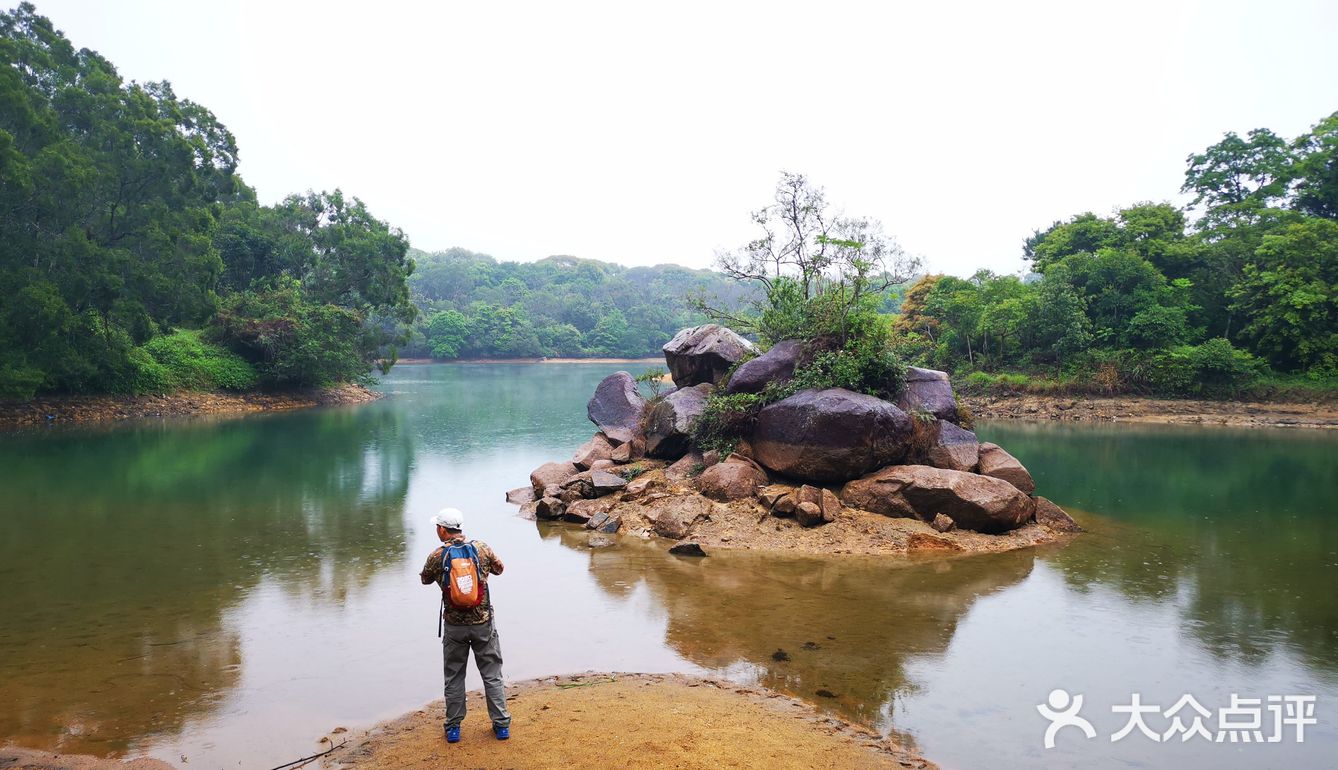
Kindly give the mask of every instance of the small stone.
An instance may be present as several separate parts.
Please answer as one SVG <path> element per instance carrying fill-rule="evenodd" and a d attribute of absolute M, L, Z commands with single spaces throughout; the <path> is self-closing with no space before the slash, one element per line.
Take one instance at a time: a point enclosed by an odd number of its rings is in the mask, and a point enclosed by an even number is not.
<path fill-rule="evenodd" d="M 531 485 L 510 490 L 506 494 L 506 502 L 521 505 L 535 501 L 535 490 Z"/>
<path fill-rule="evenodd" d="M 816 503 L 804 501 L 797 504 L 795 511 L 795 518 L 802 526 L 811 527 L 825 522 L 824 521 L 821 509 Z"/>
<path fill-rule="evenodd" d="M 936 513 L 931 523 L 932 528 L 941 533 L 947 532 L 955 528 L 955 522 L 949 517 L 942 513 Z"/>
<path fill-rule="evenodd" d="M 535 511 L 537 518 L 548 520 L 554 520 L 560 518 L 565 513 L 566 507 L 566 503 L 556 498 L 544 497 L 537 502 Z"/>

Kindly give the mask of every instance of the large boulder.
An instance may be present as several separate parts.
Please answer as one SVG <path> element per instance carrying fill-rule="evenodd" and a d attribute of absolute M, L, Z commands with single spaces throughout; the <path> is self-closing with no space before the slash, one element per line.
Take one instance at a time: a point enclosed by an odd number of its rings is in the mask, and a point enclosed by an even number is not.
<path fill-rule="evenodd" d="M 708 324 L 681 330 L 662 349 L 675 386 L 682 388 L 703 383 L 718 384 L 727 371 L 755 349 L 752 344 L 731 330 L 716 324 Z"/>
<path fill-rule="evenodd" d="M 937 420 L 934 425 L 932 442 L 927 452 L 928 464 L 938 468 L 967 472 L 975 471 L 979 460 L 980 446 L 975 432 L 963 429 L 952 423 L 942 420 Z"/>
<path fill-rule="evenodd" d="M 635 437 L 646 403 L 639 393 L 635 380 L 628 372 L 619 371 L 603 379 L 597 387 L 587 406 L 588 417 L 612 443 L 619 444 L 631 441 Z"/>
<path fill-rule="evenodd" d="M 1046 498 L 1039 496 L 1035 496 L 1035 520 L 1040 524 L 1054 531 L 1065 533 L 1071 533 L 1084 532 L 1083 528 L 1074 521 L 1071 516 L 1059 506 Z"/>
<path fill-rule="evenodd" d="M 905 412 L 929 412 L 939 419 L 955 423 L 958 421 L 956 400 L 947 374 L 941 371 L 908 366 L 904 389 L 896 404 Z"/>
<path fill-rule="evenodd" d="M 777 343 L 765 353 L 744 363 L 734 373 L 728 382 L 727 389 L 729 393 L 760 393 L 770 382 L 784 382 L 791 379 L 803 349 L 803 342 L 796 340 L 788 340 Z"/>
<path fill-rule="evenodd" d="M 1025 494 L 1033 494 L 1035 490 L 1035 483 L 1029 471 L 1014 457 L 996 444 L 985 442 L 980 445 L 979 456 L 979 474 L 1005 480 Z"/>
<path fill-rule="evenodd" d="M 654 404 L 650 409 L 646 420 L 645 451 L 648 456 L 670 460 L 679 458 L 691 448 L 692 425 L 705 409 L 706 401 L 714 386 L 708 383 L 679 389 Z"/>
<path fill-rule="evenodd" d="M 695 479 L 696 488 L 704 495 L 719 502 L 725 502 L 742 499 L 753 496 L 759 487 L 767 483 L 767 474 L 753 462 L 732 456 L 724 461 L 710 466 Z"/>
<path fill-rule="evenodd" d="M 911 432 L 911 421 L 907 414 L 890 403 L 871 396 L 835 388 L 818 391 L 806 390 L 767 406 L 760 411 L 751 438 L 753 457 L 764 467 L 779 474 L 807 481 L 826 482 L 854 479 L 875 469 L 901 460 L 906 453 Z"/>
<path fill-rule="evenodd" d="M 971 473 L 934 468 L 923 464 L 887 467 L 844 485 L 840 498 L 846 505 L 890 516 L 916 518 L 931 522 L 941 513 L 951 518 L 957 527 L 988 533 L 1006 532 L 1021 526 L 1031 519 L 1035 505 L 1031 498 L 1004 480 Z"/>

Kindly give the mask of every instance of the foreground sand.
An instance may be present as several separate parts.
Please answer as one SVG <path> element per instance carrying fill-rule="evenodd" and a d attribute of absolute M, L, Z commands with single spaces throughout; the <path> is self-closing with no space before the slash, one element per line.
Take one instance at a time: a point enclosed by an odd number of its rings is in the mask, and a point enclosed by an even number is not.
<path fill-rule="evenodd" d="M 471 692 L 460 744 L 446 744 L 442 733 L 442 702 L 358 734 L 324 761 L 329 768 L 411 768 L 444 767 L 491 768 L 766 768 L 936 768 L 931 762 L 860 727 L 818 714 L 809 704 L 763 689 L 677 675 L 624 674 L 590 674 L 530 681 L 511 685 L 507 695 L 513 718 L 513 737 L 504 743 L 493 738 L 480 692 Z"/>

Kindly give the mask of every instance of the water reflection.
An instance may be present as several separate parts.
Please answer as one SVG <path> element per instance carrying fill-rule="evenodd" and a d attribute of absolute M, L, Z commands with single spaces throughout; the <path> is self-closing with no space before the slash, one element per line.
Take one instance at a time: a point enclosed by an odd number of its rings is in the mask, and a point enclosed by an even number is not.
<path fill-rule="evenodd" d="M 188 718 L 210 708 L 239 681 L 241 629 L 228 627 L 224 615 L 261 580 L 270 577 L 296 598 L 339 606 L 384 566 L 398 561 L 404 545 L 402 508 L 413 463 L 413 446 L 402 430 L 403 415 L 383 410 L 333 410 L 202 425 L 146 425 L 114 432 L 27 434 L 0 442 L 0 481 L 6 510 L 0 521 L 0 667 L 0 733 L 29 745 L 105 754 L 125 751 L 135 736 L 174 731 Z"/>
<path fill-rule="evenodd" d="M 1100 530 L 1050 559 L 1076 592 L 1098 585 L 1113 587 L 1134 601 L 1176 607 L 1185 631 L 1213 656 L 1256 665 L 1285 647 L 1311 667 L 1338 674 L 1338 599 L 1332 588 L 1338 573 L 1338 503 L 1331 493 L 1338 488 L 1337 440 L 1324 433 L 1292 430 L 1202 431 L 1180 427 L 1134 426 L 1076 427 L 992 424 L 983 433 L 1005 444 L 1035 473 L 1039 486 L 1058 501 L 1101 513 L 1108 522 Z"/>
<path fill-rule="evenodd" d="M 943 657 L 962 619 L 980 598 L 1003 591 L 1027 579 L 1036 557 L 1033 551 L 913 564 L 879 557 L 844 557 L 834 560 L 797 556 L 720 553 L 702 560 L 667 556 L 661 543 L 626 543 L 617 547 L 591 550 L 589 568 L 596 584 L 613 595 L 626 595 L 644 585 L 668 614 L 667 643 L 685 658 L 705 668 L 738 671 L 742 666 L 760 684 L 796 695 L 852 720 L 890 730 L 893 700 L 917 687 L 905 670 L 908 660 Z M 560 537 L 566 546 L 585 550 L 585 535 L 566 529 Z"/>

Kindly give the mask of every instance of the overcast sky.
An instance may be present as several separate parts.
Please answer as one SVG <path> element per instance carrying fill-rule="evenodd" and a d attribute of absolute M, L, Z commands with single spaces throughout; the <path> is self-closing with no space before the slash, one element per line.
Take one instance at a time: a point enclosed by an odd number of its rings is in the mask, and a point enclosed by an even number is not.
<path fill-rule="evenodd" d="M 633 264 L 672 262 L 698 267 L 753 236 L 747 214 L 768 202 L 781 169 L 806 173 L 847 214 L 874 217 L 933 270 L 966 275 L 983 266 L 1004 273 L 1021 269 L 1021 242 L 1034 229 L 1089 209 L 1102 214 L 1140 200 L 1180 200 L 1184 159 L 1230 132 L 1265 126 L 1291 138 L 1338 108 L 1338 3 L 1333 0 L 908 3 L 873 2 L 645 3 L 361 2 L 199 2 L 195 0 L 38 0 L 37 7 L 78 46 L 99 50 L 130 80 L 171 80 L 178 94 L 209 107 L 237 135 L 243 175 L 266 203 L 303 190 L 343 188 L 428 251 L 460 246 L 510 260 L 567 254 Z"/>

